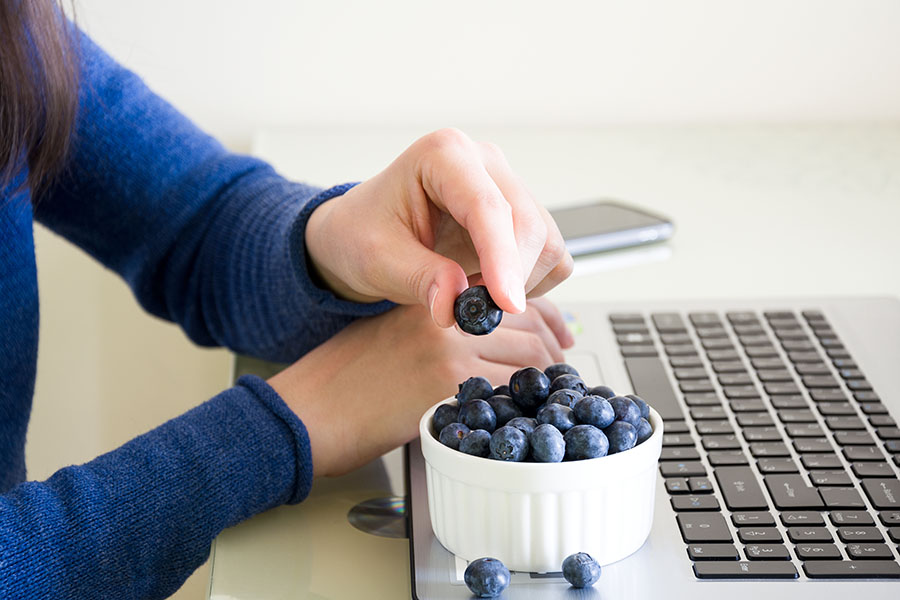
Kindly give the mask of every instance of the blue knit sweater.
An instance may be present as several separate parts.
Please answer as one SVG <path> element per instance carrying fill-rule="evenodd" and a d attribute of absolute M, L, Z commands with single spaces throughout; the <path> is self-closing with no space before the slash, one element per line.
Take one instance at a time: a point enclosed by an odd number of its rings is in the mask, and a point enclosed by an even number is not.
<path fill-rule="evenodd" d="M 343 301 L 314 285 L 307 271 L 303 235 L 308 216 L 317 205 L 345 190 L 341 187 L 326 191 L 286 181 L 261 161 L 228 153 L 87 39 L 81 36 L 81 83 L 74 146 L 63 175 L 33 209 L 28 190 L 13 192 L 28 174 L 24 169 L 0 193 L 0 509 L 0 598 L 162 598 L 172 594 L 207 557 L 211 541 L 221 530 L 268 508 L 305 499 L 313 478 L 308 438 L 304 425 L 265 382 L 251 376 L 185 414 L 84 465 L 65 467 L 44 482 L 26 482 L 24 447 L 34 386 L 38 333 L 38 295 L 32 231 L 35 219 L 73 242 L 125 279 L 144 308 L 154 315 L 177 322 L 196 344 L 226 346 L 236 351 L 283 362 L 295 360 L 357 317 L 384 311 L 388 304 L 362 305 Z"/>

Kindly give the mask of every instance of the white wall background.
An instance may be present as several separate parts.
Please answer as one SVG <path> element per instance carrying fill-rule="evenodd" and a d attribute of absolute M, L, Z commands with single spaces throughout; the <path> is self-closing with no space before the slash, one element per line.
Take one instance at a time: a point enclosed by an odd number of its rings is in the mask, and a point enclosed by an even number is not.
<path fill-rule="evenodd" d="M 150 85 L 206 128 L 236 147 L 246 147 L 253 130 L 268 126 L 323 124 L 416 124 L 424 127 L 491 123 L 617 123 L 628 122 L 900 120 L 900 2 L 892 0 L 635 0 L 617 2 L 592 0 L 456 0 L 452 3 L 417 0 L 256 0 L 74 0 L 80 24 L 114 56 L 144 76 Z"/>

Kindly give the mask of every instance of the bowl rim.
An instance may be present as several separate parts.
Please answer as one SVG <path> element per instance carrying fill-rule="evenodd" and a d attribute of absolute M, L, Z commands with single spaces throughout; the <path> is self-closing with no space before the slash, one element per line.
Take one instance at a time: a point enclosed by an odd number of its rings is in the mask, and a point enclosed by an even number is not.
<path fill-rule="evenodd" d="M 431 406 L 419 420 L 419 433 L 424 455 L 428 463 L 428 454 L 432 452 L 439 456 L 444 456 L 447 460 L 460 461 L 460 469 L 468 464 L 475 468 L 501 468 L 508 473 L 515 469 L 539 472 L 550 469 L 554 474 L 563 475 L 565 470 L 578 471 L 606 466 L 613 468 L 621 467 L 625 463 L 639 463 L 643 459 L 650 458 L 644 455 L 655 454 L 653 461 L 654 467 L 657 462 L 664 428 L 664 422 L 658 412 L 650 407 L 650 422 L 654 432 L 645 442 L 626 451 L 596 458 L 555 463 L 499 461 L 467 454 L 443 445 L 433 434 L 431 428 L 431 418 L 438 407 L 456 401 L 455 397 L 451 396 Z"/>

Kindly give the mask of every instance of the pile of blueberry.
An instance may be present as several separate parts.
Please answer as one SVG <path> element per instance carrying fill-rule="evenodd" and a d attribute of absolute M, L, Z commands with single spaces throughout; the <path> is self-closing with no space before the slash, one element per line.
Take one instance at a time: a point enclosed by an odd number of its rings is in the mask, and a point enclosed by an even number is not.
<path fill-rule="evenodd" d="M 498 559 L 488 557 L 474 560 L 467 567 L 464 573 L 464 581 L 471 592 L 476 596 L 482 598 L 492 598 L 500 595 L 510 583 L 510 570 Z M 601 567 L 589 554 L 581 552 L 569 556 L 562 562 L 562 572 L 565 579 L 575 588 L 585 588 L 593 585 L 600 579 Z"/>
<path fill-rule="evenodd" d="M 557 363 L 542 370 L 532 367 L 523 368 L 513 374 L 508 385 L 495 388 L 484 377 L 472 377 L 460 384 L 455 402 L 438 406 L 433 417 L 433 429 L 442 444 L 470 455 L 506 461 L 556 462 L 595 458 L 628 450 L 652 436 L 652 428 L 648 420 L 650 406 L 636 395 L 618 396 L 607 386 L 588 387 L 573 367 L 565 363 Z"/>

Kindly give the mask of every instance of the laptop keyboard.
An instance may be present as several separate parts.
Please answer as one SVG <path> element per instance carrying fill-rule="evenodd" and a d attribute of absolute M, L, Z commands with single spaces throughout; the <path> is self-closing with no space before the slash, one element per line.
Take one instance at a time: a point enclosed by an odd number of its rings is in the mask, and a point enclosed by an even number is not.
<path fill-rule="evenodd" d="M 648 400 L 666 421 L 659 467 L 694 574 L 699 579 L 796 579 L 802 574 L 809 578 L 900 578 L 900 429 L 821 311 L 777 311 L 759 312 L 611 313 L 610 321 L 636 394 Z"/>

